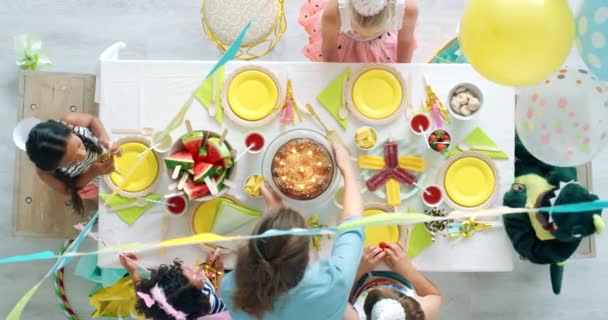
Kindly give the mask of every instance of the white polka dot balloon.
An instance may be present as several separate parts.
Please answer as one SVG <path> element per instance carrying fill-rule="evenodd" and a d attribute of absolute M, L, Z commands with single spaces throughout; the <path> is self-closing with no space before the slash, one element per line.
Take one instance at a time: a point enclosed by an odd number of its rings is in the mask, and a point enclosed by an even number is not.
<path fill-rule="evenodd" d="M 576 45 L 579 53 L 589 69 L 601 79 L 608 80 L 608 0 L 584 0 L 576 17 L 576 24 L 577 32 Z"/>
<path fill-rule="evenodd" d="M 565 66 L 547 80 L 538 84 L 520 89 L 518 94 L 515 115 L 515 120 L 517 132 L 524 146 L 538 159 L 548 164 L 564 167 L 581 165 L 590 161 L 608 144 L 608 84 L 599 80 L 586 69 Z"/>

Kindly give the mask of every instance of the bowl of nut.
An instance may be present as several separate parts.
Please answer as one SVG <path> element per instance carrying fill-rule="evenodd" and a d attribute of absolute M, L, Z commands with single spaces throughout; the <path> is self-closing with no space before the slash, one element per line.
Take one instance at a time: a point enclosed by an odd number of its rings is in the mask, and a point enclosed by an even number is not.
<path fill-rule="evenodd" d="M 483 96 L 481 90 L 475 85 L 468 83 L 463 83 L 454 87 L 449 93 L 448 97 L 449 113 L 455 118 L 461 120 L 469 120 L 476 116 L 482 108 L 483 102 Z"/>
<path fill-rule="evenodd" d="M 452 219 L 445 220 L 433 221 L 428 222 L 424 222 L 424 225 L 428 232 L 433 235 L 437 234 L 444 233 L 450 223 L 454 223 Z M 435 217 L 444 217 L 448 216 L 448 211 L 440 207 L 435 207 L 430 209 L 425 210 L 424 213 L 430 216 Z"/>

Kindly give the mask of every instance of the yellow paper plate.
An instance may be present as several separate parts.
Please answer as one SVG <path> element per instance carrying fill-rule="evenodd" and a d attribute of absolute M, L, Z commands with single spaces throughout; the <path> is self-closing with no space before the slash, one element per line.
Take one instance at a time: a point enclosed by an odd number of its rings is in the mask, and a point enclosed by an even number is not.
<path fill-rule="evenodd" d="M 400 82 L 394 75 L 387 71 L 379 69 L 374 69 L 363 73 L 355 80 L 352 90 L 352 99 L 354 106 L 362 116 L 377 120 L 386 118 L 394 114 L 400 107 L 402 102 L 403 92 Z"/>
<path fill-rule="evenodd" d="M 159 164 L 157 158 L 153 152 L 147 152 L 144 159 L 134 172 L 131 175 L 124 186 L 123 191 L 128 192 L 140 192 L 152 186 L 157 180 L 159 172 Z M 138 142 L 127 142 L 120 145 L 122 152 L 122 156 L 114 158 L 116 170 L 122 174 L 115 172 L 110 175 L 111 182 L 117 186 L 121 185 L 123 182 L 123 177 L 121 174 L 127 175 L 132 169 L 139 159 L 138 155 L 146 150 L 147 146 Z"/>
<path fill-rule="evenodd" d="M 217 198 L 201 203 L 195 207 L 192 216 L 192 230 L 195 235 L 197 234 L 206 233 L 210 232 L 213 225 L 214 220 L 217 209 L 220 200 L 228 201 L 234 203 L 233 199 L 225 198 Z"/>
<path fill-rule="evenodd" d="M 233 78 L 228 88 L 228 102 L 229 106 L 235 115 L 242 119 L 250 121 L 255 121 L 260 120 L 272 114 L 279 98 L 277 85 L 271 76 L 261 71 L 255 70 L 248 70 L 240 73 Z"/>
<path fill-rule="evenodd" d="M 476 207 L 482 205 L 491 197 L 494 192 L 496 178 L 495 173 L 490 165 L 482 159 L 471 157 L 464 157 L 453 162 L 447 169 L 445 173 L 444 184 L 444 188 L 449 198 L 455 203 L 463 207 Z"/>
<path fill-rule="evenodd" d="M 365 227 L 365 246 L 370 245 L 374 245 L 378 246 L 380 242 L 384 241 L 388 243 L 397 243 L 399 239 L 399 228 L 395 225 L 390 226 L 383 226 Z M 385 213 L 384 211 L 377 209 L 368 209 L 364 211 L 364 217 Z"/>

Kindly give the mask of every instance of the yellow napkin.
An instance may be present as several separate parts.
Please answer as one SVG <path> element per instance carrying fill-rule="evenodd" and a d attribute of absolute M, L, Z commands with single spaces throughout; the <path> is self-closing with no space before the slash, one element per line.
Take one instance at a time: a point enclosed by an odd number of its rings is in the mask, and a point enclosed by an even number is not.
<path fill-rule="evenodd" d="M 343 101 L 344 91 L 344 87 L 347 80 L 350 75 L 350 68 L 348 68 L 342 73 L 323 90 L 317 97 L 318 100 L 342 126 L 346 130 L 348 122 L 347 118 L 342 119 L 339 114 L 340 109 L 345 102 Z"/>
<path fill-rule="evenodd" d="M 96 309 L 91 318 L 104 317 L 131 317 L 131 314 L 136 312 L 135 306 L 137 301 L 134 288 L 133 283 L 130 277 L 124 277 L 113 285 L 99 290 L 90 295 L 89 303 Z M 138 319 L 144 319 L 141 315 Z"/>
<path fill-rule="evenodd" d="M 411 233 L 407 250 L 407 253 L 410 258 L 413 258 L 433 244 L 433 238 L 431 234 L 427 231 L 423 223 L 418 223 L 420 224 L 416 224 Z M 408 208 L 408 213 L 415 212 L 412 208 Z"/>
<path fill-rule="evenodd" d="M 132 225 L 145 211 L 151 207 L 155 203 L 149 202 L 146 206 L 142 207 L 135 206 L 133 207 L 123 209 L 116 212 L 123 221 L 129 225 Z M 138 199 L 119 197 L 121 196 L 116 196 L 107 204 L 110 208 L 124 205 L 132 203 Z M 162 196 L 158 194 L 152 194 L 145 197 L 145 198 L 153 200 L 159 200 Z M 110 194 L 100 194 L 100 197 L 105 201 L 110 198 Z"/>
<path fill-rule="evenodd" d="M 213 76 L 212 76 L 207 79 L 198 87 L 194 93 L 195 98 L 208 110 L 211 105 L 213 94 L 212 95 L 213 88 L 214 78 L 216 78 L 215 96 L 215 104 L 217 107 L 217 111 L 214 117 L 218 123 L 223 124 L 223 112 L 221 96 L 221 91 L 224 84 L 225 76 L 225 69 L 226 68 L 222 67 L 216 71 Z"/>
<path fill-rule="evenodd" d="M 471 145 L 487 147 L 498 147 L 496 143 L 480 128 L 478 127 L 472 131 L 463 141 Z M 504 152 L 500 151 L 491 151 L 471 150 L 484 155 L 490 158 L 497 159 L 502 159 L 507 160 L 510 158 Z M 448 156 L 452 156 L 462 152 L 456 145 L 453 150 L 448 153 Z"/>

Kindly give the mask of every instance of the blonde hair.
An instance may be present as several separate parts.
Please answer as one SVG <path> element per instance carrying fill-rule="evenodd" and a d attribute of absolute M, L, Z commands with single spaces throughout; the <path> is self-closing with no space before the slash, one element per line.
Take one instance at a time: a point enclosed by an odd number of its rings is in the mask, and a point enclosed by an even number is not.
<path fill-rule="evenodd" d="M 351 5 L 351 17 L 353 23 L 360 27 L 364 29 L 378 29 L 385 26 L 387 22 L 388 22 L 394 17 L 396 9 L 394 0 L 388 0 L 386 5 L 380 12 L 376 14 L 371 16 L 367 16 L 360 13 Z"/>

